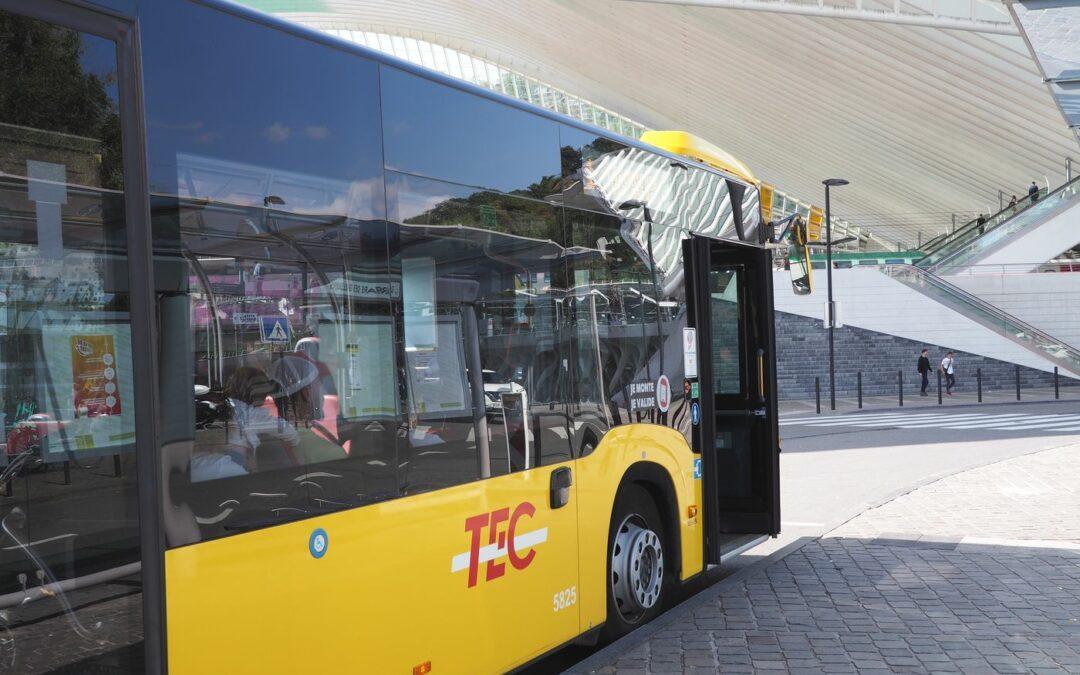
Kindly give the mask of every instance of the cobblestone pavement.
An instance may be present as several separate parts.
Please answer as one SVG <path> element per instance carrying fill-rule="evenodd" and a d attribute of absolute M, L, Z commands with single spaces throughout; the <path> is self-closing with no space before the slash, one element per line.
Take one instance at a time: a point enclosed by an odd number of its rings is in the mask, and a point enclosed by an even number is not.
<path fill-rule="evenodd" d="M 590 669 L 601 673 L 736 673 L 766 671 L 811 672 L 863 672 L 1080 673 L 1080 445 L 1015 458 L 938 481 L 869 511 L 735 584 L 721 584 L 661 619 L 660 629 L 643 641 L 605 651 L 611 660 Z"/>

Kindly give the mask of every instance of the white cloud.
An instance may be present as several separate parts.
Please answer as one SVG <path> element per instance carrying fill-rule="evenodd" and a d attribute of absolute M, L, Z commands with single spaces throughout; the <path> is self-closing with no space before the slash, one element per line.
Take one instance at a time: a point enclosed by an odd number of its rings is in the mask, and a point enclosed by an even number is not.
<path fill-rule="evenodd" d="M 278 122 L 276 122 L 264 130 L 263 135 L 271 142 L 283 142 L 289 138 L 291 134 L 291 128 Z"/>

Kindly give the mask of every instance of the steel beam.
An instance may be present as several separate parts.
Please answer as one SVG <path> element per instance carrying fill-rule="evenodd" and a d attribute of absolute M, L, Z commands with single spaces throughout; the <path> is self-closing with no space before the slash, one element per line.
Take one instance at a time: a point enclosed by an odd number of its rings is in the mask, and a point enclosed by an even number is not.
<path fill-rule="evenodd" d="M 852 7 L 831 6 L 823 4 L 799 4 L 782 0 L 622 0 L 626 2 L 642 2 L 683 6 L 691 6 L 789 14 L 813 17 L 843 19 L 904 25 L 1004 35 L 1020 35 L 1014 23 L 1003 21 L 992 21 L 927 14 L 913 14 L 896 11 L 891 12 Z"/>

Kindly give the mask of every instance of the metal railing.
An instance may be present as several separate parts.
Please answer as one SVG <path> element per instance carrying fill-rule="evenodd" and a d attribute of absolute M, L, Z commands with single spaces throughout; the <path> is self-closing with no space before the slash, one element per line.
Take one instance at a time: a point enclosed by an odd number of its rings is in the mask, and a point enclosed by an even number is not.
<path fill-rule="evenodd" d="M 940 276 L 957 277 L 1004 276 L 1025 275 L 1033 273 L 1080 273 L 1080 258 L 1076 259 L 1060 259 L 1052 261 L 1039 263 L 980 264 L 970 265 L 943 265 L 936 268 L 935 273 Z"/>
<path fill-rule="evenodd" d="M 954 392 L 959 396 L 958 403 L 971 403 L 968 398 L 974 392 L 977 403 L 984 403 L 984 394 L 989 395 L 988 403 L 1001 403 L 1008 400 L 1023 401 L 1057 401 L 1062 399 L 1062 383 L 1058 365 L 1053 368 L 1052 375 L 1048 372 L 1049 383 L 1024 386 L 1020 364 L 1014 364 L 1011 374 L 1003 378 L 984 377 L 981 366 L 975 368 L 975 391 L 971 391 L 970 384 L 962 387 L 955 383 L 949 384 L 939 367 L 933 371 L 933 375 L 928 374 L 925 388 L 917 376 L 905 381 L 904 369 L 897 370 L 894 380 L 895 388 L 891 394 L 878 386 L 878 392 L 864 396 L 863 371 L 858 369 L 855 374 L 856 387 L 854 403 L 857 409 L 868 407 L 892 407 L 892 399 L 898 407 L 905 407 L 905 385 L 907 389 L 909 406 L 924 407 L 931 404 L 944 405 L 944 395 L 951 398 Z M 813 400 L 816 414 L 822 414 L 821 395 L 821 376 L 815 376 Z M 1076 381 L 1068 378 L 1065 384 L 1067 392 L 1074 394 L 1065 398 L 1075 399 Z M 802 397 L 782 401 L 787 403 L 808 401 Z M 849 391 L 846 397 L 849 407 L 852 401 Z M 912 399 L 917 387 L 920 394 Z M 845 375 L 850 379 L 850 372 Z"/>
<path fill-rule="evenodd" d="M 920 245 L 920 250 L 925 254 L 925 258 L 929 258 L 954 242 L 967 236 L 974 232 L 978 232 L 978 217 L 974 217 L 955 228 L 951 231 L 947 231 L 930 239 Z M 987 225 L 992 222 L 998 222 L 1016 215 L 1030 206 L 1034 204 L 1048 193 L 1048 189 L 1040 189 L 1034 199 L 1030 195 L 1026 195 L 1014 205 L 1006 205 L 986 218 L 983 224 L 985 230 Z"/>
<path fill-rule="evenodd" d="M 966 291 L 945 281 L 932 272 L 913 265 L 893 264 L 882 266 L 883 273 L 920 292 L 939 303 L 988 328 L 1057 365 L 1064 371 L 1080 377 L 1080 350 L 1065 342 L 1031 325 Z"/>
<path fill-rule="evenodd" d="M 981 225 L 977 220 L 971 221 L 955 231 L 932 240 L 923 248 L 925 256 L 916 263 L 920 268 L 933 271 L 946 267 L 957 267 L 1017 232 L 1042 222 L 1044 218 L 1063 204 L 1080 196 L 1080 175 L 1044 195 L 1041 190 L 1037 199 L 1026 197 L 1015 206 L 1008 206 L 991 216 Z"/>

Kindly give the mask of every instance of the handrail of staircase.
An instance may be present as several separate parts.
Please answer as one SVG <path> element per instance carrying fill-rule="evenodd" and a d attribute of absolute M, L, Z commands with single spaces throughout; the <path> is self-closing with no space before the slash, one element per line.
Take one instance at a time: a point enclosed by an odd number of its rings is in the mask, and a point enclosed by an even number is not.
<path fill-rule="evenodd" d="M 942 249 L 978 227 L 977 218 L 966 223 L 952 233 L 947 233 L 929 241 L 927 246 L 922 249 L 924 256 L 915 263 L 920 264 Z M 1017 210 L 1009 217 L 986 229 L 982 234 L 989 233 L 1023 213 L 1036 204 L 1057 194 L 1080 180 L 1080 174 L 1052 190 L 1045 193 L 1040 192 L 1038 200 L 1032 200 L 1029 194 L 1017 202 Z M 1007 206 L 987 217 L 986 223 L 989 223 L 999 216 L 1014 208 L 1013 206 Z"/>
<path fill-rule="evenodd" d="M 932 272 L 914 265 L 896 263 L 881 266 L 883 270 L 889 277 L 895 277 L 894 272 L 905 272 L 942 290 L 970 304 L 975 305 L 981 310 L 1015 326 L 1026 334 L 1040 339 L 1049 344 L 1058 345 L 1080 360 L 1080 350 L 1065 342 L 1023 321 L 992 304 L 954 285 L 947 282 Z"/>
<path fill-rule="evenodd" d="M 922 250 L 925 254 L 923 260 L 949 244 L 954 240 L 970 232 L 978 226 L 978 217 L 966 222 L 952 232 L 946 232 L 930 240 Z M 1030 195 L 1025 195 L 1023 199 L 1019 200 L 1015 206 L 1006 206 L 986 217 L 986 223 L 1013 208 L 1018 208 L 1013 215 L 1017 215 L 1038 202 L 1032 201 Z"/>

